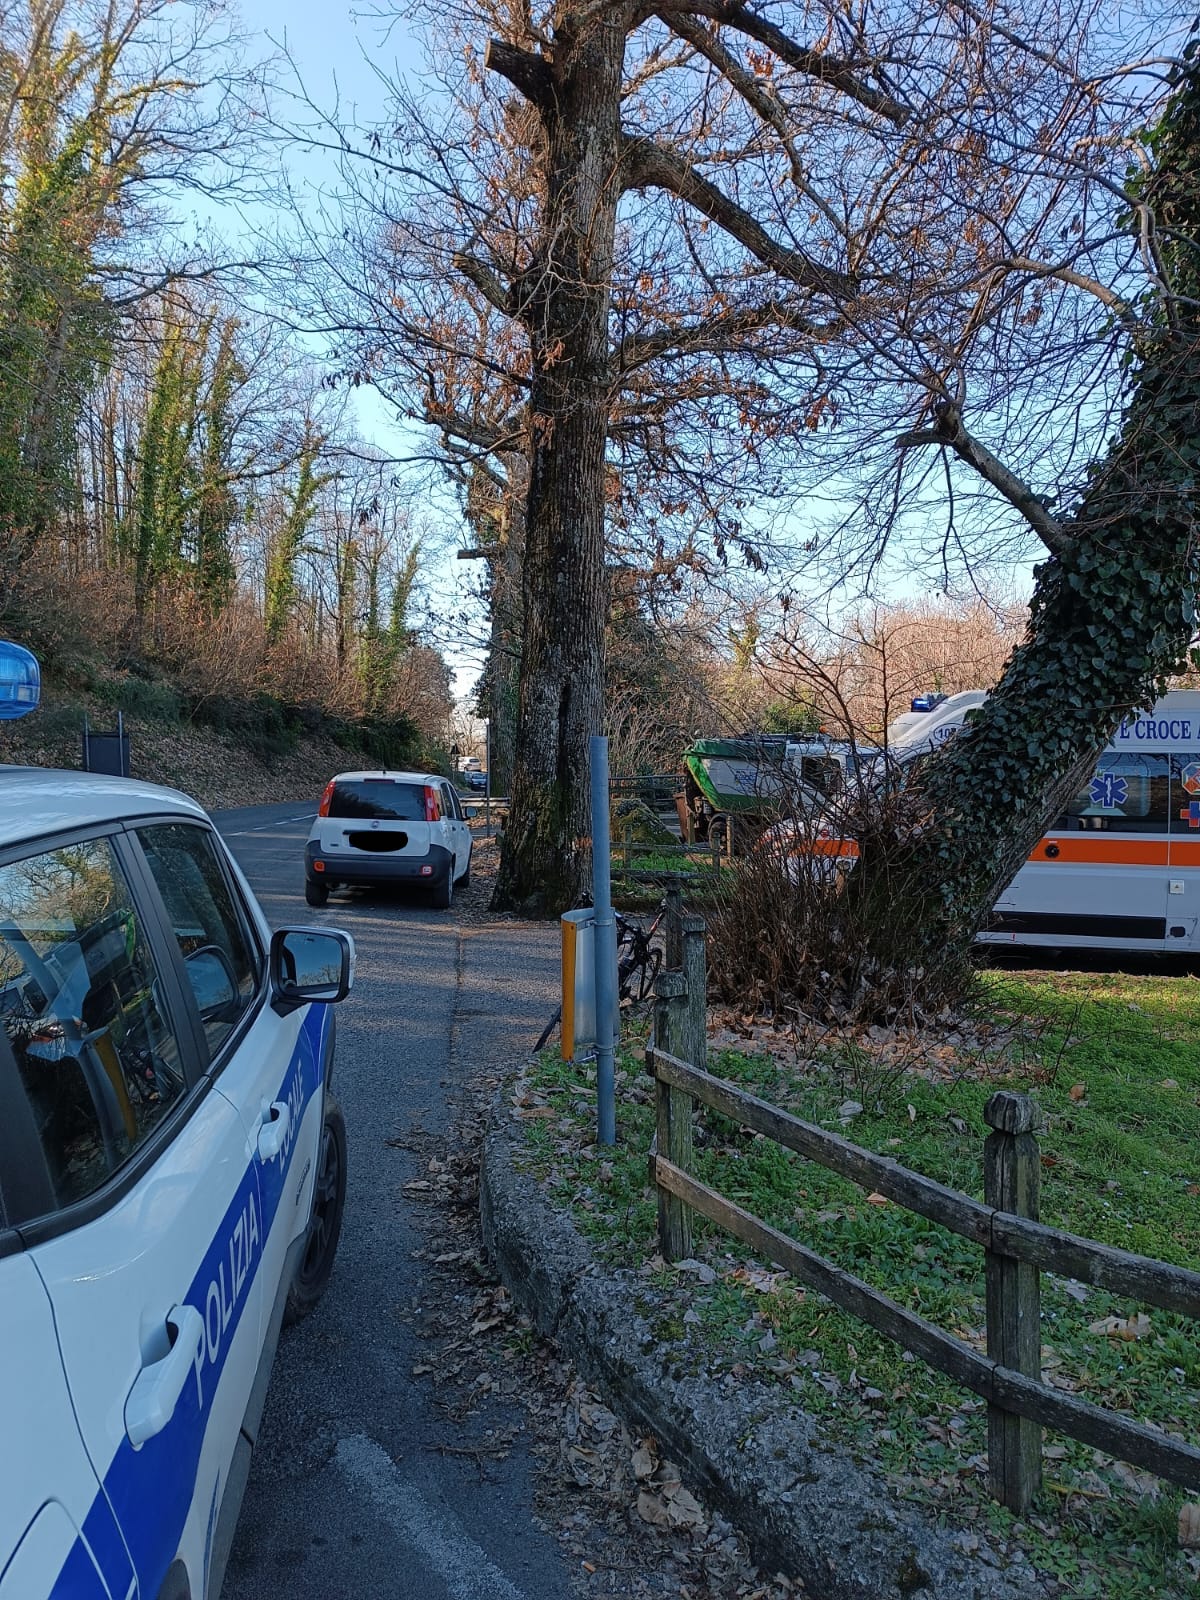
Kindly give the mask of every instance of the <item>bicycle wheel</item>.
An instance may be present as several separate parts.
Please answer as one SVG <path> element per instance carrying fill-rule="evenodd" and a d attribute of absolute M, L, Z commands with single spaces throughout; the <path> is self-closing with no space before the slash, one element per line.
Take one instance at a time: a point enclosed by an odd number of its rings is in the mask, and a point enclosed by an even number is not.
<path fill-rule="evenodd" d="M 647 950 L 646 958 L 639 968 L 637 990 L 633 997 L 638 1004 L 652 998 L 654 982 L 663 965 L 663 953 L 660 948 L 653 946 Z"/>

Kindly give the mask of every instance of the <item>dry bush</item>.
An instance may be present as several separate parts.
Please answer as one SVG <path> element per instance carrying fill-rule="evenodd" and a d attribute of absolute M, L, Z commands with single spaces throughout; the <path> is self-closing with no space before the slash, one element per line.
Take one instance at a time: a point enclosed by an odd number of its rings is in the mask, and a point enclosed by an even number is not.
<path fill-rule="evenodd" d="M 882 755 L 872 764 L 853 765 L 842 793 L 819 800 L 795 786 L 783 801 L 784 820 L 766 832 L 737 867 L 732 882 L 719 892 L 709 918 L 711 987 L 715 997 L 744 1011 L 786 1022 L 801 1019 L 835 1025 L 920 1026 L 966 993 L 971 968 L 950 952 L 937 972 L 913 967 L 904 932 L 920 914 L 920 905 L 910 904 L 908 916 L 897 915 L 888 880 L 902 866 L 904 845 L 929 823 L 911 779 L 914 764 L 903 769 Z"/>
<path fill-rule="evenodd" d="M 786 822 L 768 832 L 738 870 L 735 888 L 725 896 L 713 920 L 713 968 L 716 993 L 778 1019 L 797 1014 L 831 1023 L 919 1024 L 965 996 L 970 974 L 969 961 L 949 951 L 936 972 L 912 966 L 905 931 L 920 924 L 925 909 L 908 871 L 908 845 L 937 820 L 923 813 L 919 777 L 921 757 L 901 765 L 880 746 L 882 732 L 919 692 L 990 688 L 1015 640 L 1020 616 L 977 603 L 967 606 L 932 605 L 878 610 L 858 621 L 833 649 L 815 647 L 798 636 L 776 645 L 772 658 L 778 687 L 795 701 L 814 704 L 847 760 L 847 782 L 840 793 L 817 800 L 797 789 L 785 798 Z M 852 853 L 835 854 L 840 841 L 852 841 Z"/>
<path fill-rule="evenodd" d="M 65 581 L 61 556 L 49 546 L 23 561 L 19 582 L 4 616 L 5 631 L 20 641 L 34 644 L 44 671 L 71 677 L 127 649 L 134 634 L 134 614 L 131 589 L 123 575 L 111 569 L 85 568 L 72 573 L 69 581 Z"/>
<path fill-rule="evenodd" d="M 253 697 L 273 689 L 261 619 L 253 603 L 239 595 L 217 613 L 189 589 L 164 583 L 157 589 L 142 621 L 141 648 L 165 665 L 195 707 L 215 698 Z"/>

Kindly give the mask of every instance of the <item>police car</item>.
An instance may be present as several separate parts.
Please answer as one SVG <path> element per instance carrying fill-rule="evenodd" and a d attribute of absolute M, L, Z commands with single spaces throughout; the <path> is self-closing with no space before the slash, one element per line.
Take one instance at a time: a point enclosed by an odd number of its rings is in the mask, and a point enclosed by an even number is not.
<path fill-rule="evenodd" d="M 323 928 L 270 930 L 248 886 L 202 809 L 184 796 L 137 782 L 88 774 L 0 767 L 0 1490 L 0 1600 L 217 1600 L 281 1323 L 313 1307 L 331 1275 L 344 1202 L 346 1169 L 344 1121 L 331 1092 L 333 1012 L 352 982 L 353 948 L 347 935 Z"/>

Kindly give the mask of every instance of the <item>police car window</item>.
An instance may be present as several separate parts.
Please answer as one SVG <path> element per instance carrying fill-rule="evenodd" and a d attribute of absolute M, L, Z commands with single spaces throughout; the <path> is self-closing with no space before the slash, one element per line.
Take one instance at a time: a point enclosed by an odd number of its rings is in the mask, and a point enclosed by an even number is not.
<path fill-rule="evenodd" d="M 246 932 L 211 838 L 204 829 L 184 824 L 162 824 L 139 829 L 138 835 L 176 936 L 188 978 L 197 1002 L 211 1057 L 215 1057 L 252 1002 L 258 982 L 258 956 Z"/>
<path fill-rule="evenodd" d="M 1166 755 L 1112 753 L 1102 757 L 1095 772 L 1069 803 L 1063 825 L 1072 831 L 1167 832 L 1169 809 L 1169 764 Z"/>
<path fill-rule="evenodd" d="M 60 1208 L 88 1196 L 124 1164 L 186 1090 L 180 1053 L 161 1001 L 157 973 L 142 922 L 110 842 L 100 839 L 61 848 L 0 867 L 0 1022 L 9 1048 L 0 1059 L 0 1070 L 14 1072 L 32 1113 L 30 1127 L 38 1147 L 27 1152 L 29 1161 L 39 1163 L 54 1203 Z"/>

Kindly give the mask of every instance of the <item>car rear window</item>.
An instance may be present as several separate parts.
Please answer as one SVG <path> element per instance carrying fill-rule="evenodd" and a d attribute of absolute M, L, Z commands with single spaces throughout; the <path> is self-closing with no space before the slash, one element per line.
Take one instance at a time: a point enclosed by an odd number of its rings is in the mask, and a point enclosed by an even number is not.
<path fill-rule="evenodd" d="M 366 779 L 335 783 L 327 815 L 334 818 L 424 821 L 426 816 L 424 785 L 388 779 Z"/>

